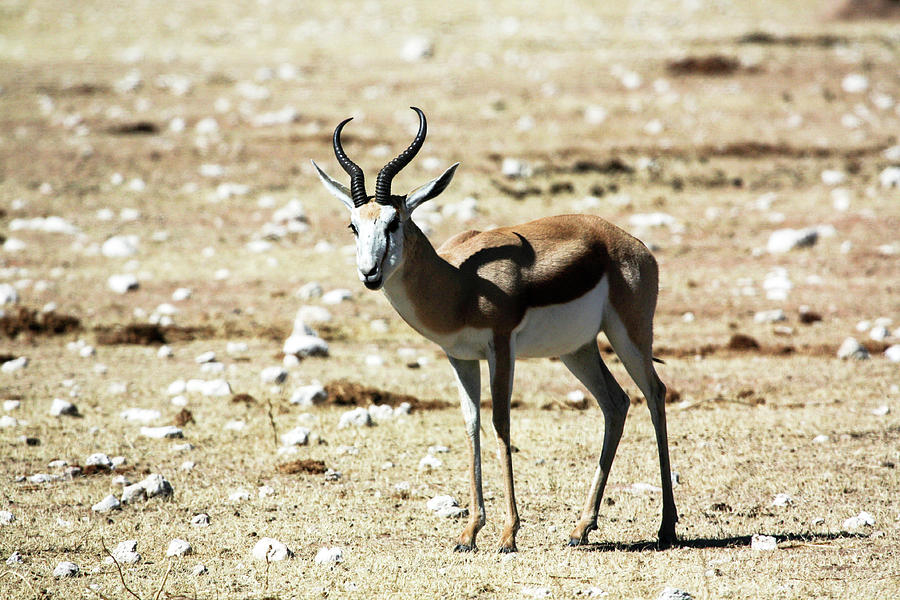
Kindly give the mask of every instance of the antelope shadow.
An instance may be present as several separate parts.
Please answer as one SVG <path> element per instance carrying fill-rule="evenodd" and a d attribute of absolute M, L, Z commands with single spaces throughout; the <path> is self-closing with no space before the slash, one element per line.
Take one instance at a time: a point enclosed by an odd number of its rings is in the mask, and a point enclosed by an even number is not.
<path fill-rule="evenodd" d="M 722 537 L 679 538 L 670 548 L 687 548 L 702 549 L 750 547 L 753 534 Z M 656 540 L 651 541 L 623 542 L 602 542 L 585 544 L 576 548 L 585 552 L 641 552 L 660 549 Z M 864 534 L 844 532 L 815 533 L 805 532 L 803 533 L 790 533 L 772 534 L 778 543 L 787 542 L 823 543 L 840 539 L 867 538 Z"/>

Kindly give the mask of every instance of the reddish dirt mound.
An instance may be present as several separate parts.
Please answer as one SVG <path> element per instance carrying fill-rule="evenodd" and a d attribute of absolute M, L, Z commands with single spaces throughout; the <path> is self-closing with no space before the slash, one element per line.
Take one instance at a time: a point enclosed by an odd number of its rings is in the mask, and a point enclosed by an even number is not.
<path fill-rule="evenodd" d="M 323 474 L 328 470 L 323 460 L 307 459 L 299 459 L 290 462 L 282 463 L 276 466 L 276 471 L 283 474 L 297 474 L 301 473 L 314 474 Z"/>
<path fill-rule="evenodd" d="M 413 396 L 383 390 L 344 380 L 332 381 L 324 386 L 327 394 L 329 403 L 342 406 L 367 406 L 371 404 L 385 404 L 395 407 L 404 402 L 408 402 L 413 410 L 431 410 L 451 407 L 450 403 L 438 400 L 421 400 Z"/>
<path fill-rule="evenodd" d="M 845 0 L 836 4 L 829 13 L 830 18 L 841 20 L 859 20 L 882 19 L 900 19 L 900 0 Z"/>
<path fill-rule="evenodd" d="M 750 336 L 738 333 L 731 336 L 727 345 L 728 350 L 759 350 L 760 346 L 759 342 Z"/>
<path fill-rule="evenodd" d="M 245 393 L 239 393 L 232 396 L 231 402 L 234 403 L 252 404 L 256 402 L 256 399 L 252 395 Z"/>
<path fill-rule="evenodd" d="M 39 312 L 35 310 L 23 307 L 19 307 L 10 311 L 10 313 L 0 318 L 0 333 L 5 337 L 13 338 L 22 333 L 37 335 L 58 335 L 81 330 L 80 320 L 76 317 L 68 315 L 58 314 L 54 312 Z"/>
<path fill-rule="evenodd" d="M 667 69 L 669 73 L 680 76 L 687 75 L 721 76 L 730 75 L 738 71 L 741 67 L 740 61 L 735 58 L 716 54 L 707 56 L 699 57 L 690 56 L 683 59 L 671 61 L 667 64 Z"/>
<path fill-rule="evenodd" d="M 204 339 L 214 337 L 213 329 L 209 327 L 189 327 L 169 326 L 163 327 L 158 325 L 146 323 L 132 323 L 127 325 L 101 326 L 96 327 L 97 343 L 103 345 L 159 345 L 172 342 L 189 341 L 196 339 Z"/>
<path fill-rule="evenodd" d="M 188 410 L 183 408 L 179 413 L 177 413 L 173 421 L 176 426 L 181 427 L 189 423 L 195 422 L 192 413 Z"/>

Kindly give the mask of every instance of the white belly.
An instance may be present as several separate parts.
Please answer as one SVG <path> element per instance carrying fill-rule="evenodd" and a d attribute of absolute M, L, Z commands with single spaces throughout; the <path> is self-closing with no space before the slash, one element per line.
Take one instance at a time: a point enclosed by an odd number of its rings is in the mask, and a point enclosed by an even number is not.
<path fill-rule="evenodd" d="M 572 352 L 595 339 L 600 330 L 608 299 L 608 280 L 604 276 L 597 285 L 580 297 L 564 304 L 551 305 L 529 309 L 518 327 L 514 330 L 516 355 L 520 357 L 545 357 L 558 356 Z"/>

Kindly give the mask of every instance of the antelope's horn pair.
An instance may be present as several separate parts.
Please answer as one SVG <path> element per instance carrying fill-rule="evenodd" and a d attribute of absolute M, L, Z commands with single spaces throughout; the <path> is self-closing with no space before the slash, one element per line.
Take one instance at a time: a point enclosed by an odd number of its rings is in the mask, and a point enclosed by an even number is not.
<path fill-rule="evenodd" d="M 426 119 L 423 111 L 415 107 L 410 107 L 419 115 L 419 129 L 414 139 L 407 149 L 382 168 L 377 177 L 374 200 L 380 204 L 391 204 L 391 184 L 393 177 L 403 169 L 415 156 L 421 148 L 424 142 L 427 130 Z M 342 147 L 341 140 L 341 132 L 343 128 L 353 117 L 341 122 L 334 131 L 333 142 L 335 156 L 342 167 L 351 178 L 351 194 L 354 205 L 359 207 L 367 203 L 370 199 L 366 193 L 364 173 L 360 167 L 348 158 Z"/>

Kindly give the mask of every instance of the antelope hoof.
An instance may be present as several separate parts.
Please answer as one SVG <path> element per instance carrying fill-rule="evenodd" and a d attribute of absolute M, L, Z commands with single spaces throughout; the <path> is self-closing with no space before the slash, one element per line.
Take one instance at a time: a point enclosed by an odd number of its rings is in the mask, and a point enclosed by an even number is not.
<path fill-rule="evenodd" d="M 678 540 L 673 528 L 671 531 L 667 531 L 661 530 L 659 531 L 657 548 L 661 550 L 672 548 L 676 545 Z"/>
<path fill-rule="evenodd" d="M 477 548 L 474 543 L 472 544 L 464 544 L 460 543 L 455 546 L 454 551 L 459 553 L 470 552 L 477 552 Z"/>
<path fill-rule="evenodd" d="M 590 532 L 595 530 L 597 527 L 595 523 L 588 523 L 583 525 L 578 524 L 571 534 L 567 545 L 573 547 L 588 544 L 588 537 Z"/>
<path fill-rule="evenodd" d="M 501 546 L 498 550 L 499 553 L 504 554 L 512 553 L 516 553 L 518 552 L 517 548 L 514 544 L 513 546 Z"/>

